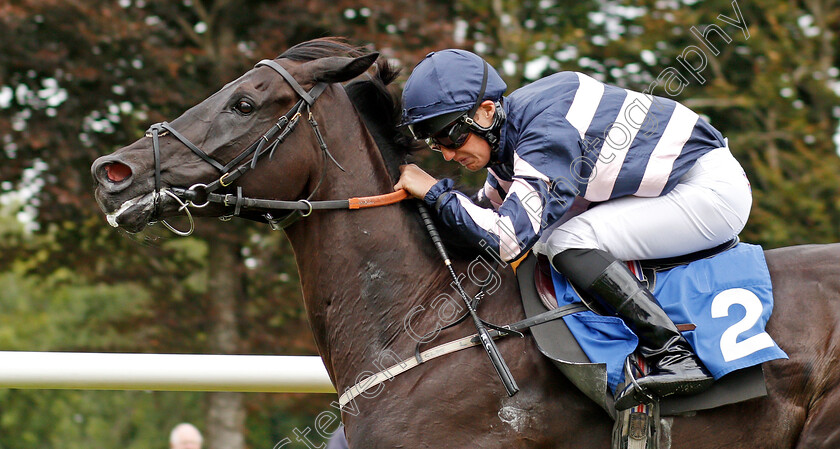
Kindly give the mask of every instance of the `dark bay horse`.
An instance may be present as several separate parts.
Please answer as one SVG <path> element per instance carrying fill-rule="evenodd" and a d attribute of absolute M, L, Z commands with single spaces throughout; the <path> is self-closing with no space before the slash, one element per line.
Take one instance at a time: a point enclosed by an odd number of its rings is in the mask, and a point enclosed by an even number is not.
<path fill-rule="evenodd" d="M 420 222 L 414 205 L 407 201 L 397 205 L 353 211 L 335 210 L 315 211 L 285 228 L 298 264 L 307 313 L 321 356 L 339 393 L 382 367 L 382 354 L 404 358 L 413 356 L 417 336 L 436 329 L 451 313 L 443 308 L 445 294 L 456 298 L 451 281 Z M 469 348 L 419 365 L 358 399 L 342 413 L 351 446 L 358 448 L 609 448 L 612 422 L 606 413 L 582 394 L 539 353 L 531 338 L 507 337 L 497 343 L 522 391 L 508 398 L 482 348 Z M 791 358 L 765 364 L 769 396 L 677 418 L 663 418 L 662 448 L 840 448 L 840 328 L 840 245 L 781 248 L 765 252 L 775 291 L 775 312 L 766 329 Z M 244 196 L 276 200 L 332 200 L 389 193 L 410 148 L 394 132 L 396 104 L 384 86 L 397 76 L 390 66 L 361 53 L 338 41 L 323 39 L 296 45 L 274 60 L 307 92 L 321 84 L 325 89 L 310 108 L 328 151 L 319 143 L 319 134 L 304 120 L 275 150 L 272 158 L 264 154 L 252 170 L 218 190 L 236 196 L 238 186 Z M 93 163 L 97 200 L 111 223 L 135 233 L 152 221 L 183 213 L 174 192 L 200 183 L 210 185 L 220 177 L 220 171 L 184 142 L 189 142 L 222 166 L 262 138 L 278 119 L 299 104 L 302 95 L 273 67 L 261 64 L 171 122 L 180 137 L 161 129 Z M 504 324 L 524 318 L 511 269 L 497 271 L 501 282 L 487 288 L 478 313 L 486 320 Z M 463 323 L 441 333 L 432 345 L 452 340 L 475 332 L 473 324 Z M 219 216 L 233 213 L 233 207 L 214 204 L 192 210 L 196 215 Z M 456 273 L 466 273 L 476 254 L 463 253 L 454 262 Z M 355 78 L 367 71 L 376 73 L 344 87 L 338 84 Z M 478 285 L 465 279 L 464 284 L 471 295 L 479 291 Z M 242 209 L 241 215 L 258 219 L 255 209 Z"/>

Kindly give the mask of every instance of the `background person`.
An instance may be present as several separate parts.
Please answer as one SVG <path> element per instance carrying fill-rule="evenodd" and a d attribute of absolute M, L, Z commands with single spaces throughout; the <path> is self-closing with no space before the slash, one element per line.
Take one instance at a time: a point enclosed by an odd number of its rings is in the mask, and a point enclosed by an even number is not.
<path fill-rule="evenodd" d="M 203 440 L 202 436 L 198 429 L 193 425 L 189 423 L 182 423 L 175 426 L 170 433 L 170 449 L 202 449 Z"/>

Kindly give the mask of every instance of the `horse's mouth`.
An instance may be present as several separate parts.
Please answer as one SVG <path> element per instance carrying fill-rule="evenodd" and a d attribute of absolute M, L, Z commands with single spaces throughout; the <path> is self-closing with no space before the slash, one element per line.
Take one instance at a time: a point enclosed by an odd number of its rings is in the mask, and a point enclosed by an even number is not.
<path fill-rule="evenodd" d="M 121 227 L 131 233 L 136 233 L 144 229 L 149 223 L 155 210 L 155 192 L 151 192 L 128 200 L 111 212 L 106 212 L 106 217 L 109 224 L 113 227 Z"/>

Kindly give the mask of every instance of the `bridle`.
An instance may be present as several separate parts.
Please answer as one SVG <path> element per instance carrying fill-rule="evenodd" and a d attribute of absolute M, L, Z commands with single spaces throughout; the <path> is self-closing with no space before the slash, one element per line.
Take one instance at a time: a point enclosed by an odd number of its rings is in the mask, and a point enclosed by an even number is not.
<path fill-rule="evenodd" d="M 173 232 L 182 236 L 190 235 L 194 229 L 194 223 L 188 206 L 205 207 L 211 202 L 235 207 L 233 216 L 239 215 L 241 208 L 253 208 L 275 210 L 293 210 L 283 219 L 275 219 L 268 213 L 264 216 L 273 229 L 282 229 L 299 219 L 308 216 L 316 209 L 357 209 L 392 204 L 408 197 L 407 191 L 403 190 L 384 195 L 343 200 L 310 201 L 325 179 L 328 157 L 341 171 L 347 172 L 330 153 L 310 108 L 329 84 L 321 82 L 316 84 L 309 92 L 305 91 L 289 73 L 274 60 L 262 60 L 254 67 L 267 66 L 276 71 L 291 85 L 301 99 L 262 136 L 226 165 L 222 165 L 212 158 L 165 122 L 152 125 L 146 134 L 153 139 L 155 174 L 154 208 L 153 217 L 158 214 L 161 196 L 166 195 L 176 200 L 189 217 L 190 231 L 179 231 L 164 221 L 164 225 Z M 294 201 L 285 201 L 243 198 L 241 187 L 237 186 L 237 195 L 213 193 L 218 189 L 229 186 L 249 170 L 254 168 L 263 153 L 269 152 L 269 160 L 276 149 L 296 127 L 304 107 L 308 115 L 308 120 L 317 138 L 323 157 L 323 169 L 318 183 L 306 199 Z M 174 188 L 168 189 L 161 188 L 161 179 L 159 137 L 170 134 L 201 158 L 223 174 L 210 184 L 195 184 L 187 189 Z M 519 332 L 490 325 L 479 318 L 472 304 L 477 302 L 468 296 L 461 286 L 433 222 L 424 205 L 418 202 L 419 211 L 428 231 L 444 262 L 477 327 L 480 342 L 487 352 L 497 372 L 501 377 L 509 396 L 515 394 L 519 389 L 486 328 L 490 326 L 501 332 Z M 353 398 L 344 394 L 341 399 L 349 401 Z M 253 155 L 249 162 L 243 162 L 249 155 Z M 468 342 L 462 341 L 457 344 L 463 346 Z"/>
<path fill-rule="evenodd" d="M 239 214 L 244 207 L 266 210 L 292 210 L 285 217 L 275 218 L 268 212 L 262 216 L 274 230 L 283 229 L 299 219 L 310 215 L 313 210 L 332 209 L 357 209 L 392 204 L 408 197 L 407 193 L 403 190 L 383 195 L 342 200 L 310 201 L 325 180 L 328 157 L 341 171 L 346 172 L 329 151 L 311 109 L 317 99 L 325 90 L 330 83 L 319 82 L 307 92 L 286 69 L 274 60 L 261 60 L 254 68 L 265 66 L 271 68 L 283 77 L 300 98 L 292 108 L 278 119 L 270 129 L 227 164 L 223 165 L 191 142 L 165 121 L 154 124 L 146 131 L 146 136 L 152 138 L 154 161 L 154 216 L 159 216 L 162 196 L 168 196 L 178 202 L 189 219 L 190 227 L 189 231 L 179 231 L 164 220 L 160 221 L 170 230 L 179 236 L 188 236 L 194 231 L 194 222 L 188 207 L 201 208 L 213 203 L 235 208 L 233 214 L 222 218 L 228 219 Z M 261 155 L 267 152 L 270 160 L 279 145 L 293 132 L 304 112 L 308 114 L 308 120 L 318 141 L 323 157 L 322 172 L 318 183 L 306 199 L 287 201 L 247 198 L 242 196 L 242 188 L 237 186 L 235 195 L 215 193 L 218 189 L 229 187 L 240 177 L 255 167 Z M 209 184 L 197 183 L 188 188 L 162 188 L 161 183 L 161 162 L 159 138 L 171 135 L 199 157 L 222 173 L 220 177 Z M 244 161 L 251 155 L 250 161 Z"/>

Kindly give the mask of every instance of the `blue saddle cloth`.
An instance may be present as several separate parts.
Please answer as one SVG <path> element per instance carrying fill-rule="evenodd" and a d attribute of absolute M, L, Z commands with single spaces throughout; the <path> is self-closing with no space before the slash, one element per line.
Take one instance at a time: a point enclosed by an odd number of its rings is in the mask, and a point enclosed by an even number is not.
<path fill-rule="evenodd" d="M 736 247 L 710 258 L 698 260 L 657 274 L 656 284 L 653 292 L 663 308 L 675 323 L 696 324 L 696 330 L 682 332 L 684 336 L 716 379 L 736 370 L 787 356 L 764 330 L 773 308 L 772 286 L 763 251 L 760 246 L 740 243 Z M 598 315 L 589 311 L 563 317 L 565 322 L 583 350 L 592 362 L 607 364 L 608 386 L 614 393 L 617 386 L 624 381 L 623 362 L 637 348 L 638 338 L 619 317 Z M 552 276 L 559 306 L 581 302 L 579 295 L 563 276 L 552 269 Z"/>

